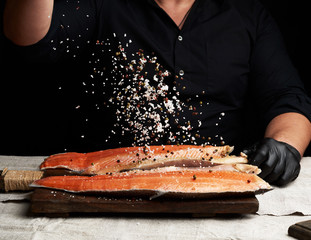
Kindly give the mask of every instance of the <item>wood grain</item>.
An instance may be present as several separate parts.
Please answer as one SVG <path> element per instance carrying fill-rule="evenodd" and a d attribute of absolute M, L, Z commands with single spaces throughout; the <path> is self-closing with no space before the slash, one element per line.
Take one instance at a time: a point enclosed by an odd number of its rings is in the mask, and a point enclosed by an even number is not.
<path fill-rule="evenodd" d="M 310 240 L 311 238 L 311 220 L 307 220 L 309 221 L 299 222 L 289 227 L 288 232 L 289 235 L 300 240 Z"/>
<path fill-rule="evenodd" d="M 195 217 L 213 216 L 217 214 L 253 214 L 257 212 L 259 205 L 257 198 L 253 196 L 238 198 L 208 199 L 172 199 L 158 198 L 151 200 L 147 199 L 135 198 L 128 199 L 124 198 L 115 198 L 91 195 L 85 195 L 68 193 L 63 191 L 50 190 L 46 189 L 35 189 L 31 202 L 31 212 L 36 214 L 53 215 L 57 215 L 64 214 L 65 217 L 72 213 L 145 213 L 149 214 L 156 213 L 185 214 L 190 214 Z"/>

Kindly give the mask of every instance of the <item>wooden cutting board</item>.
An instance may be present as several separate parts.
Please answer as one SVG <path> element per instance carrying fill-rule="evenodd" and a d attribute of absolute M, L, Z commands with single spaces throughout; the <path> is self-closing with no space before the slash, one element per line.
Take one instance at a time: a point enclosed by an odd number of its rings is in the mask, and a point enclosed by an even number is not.
<path fill-rule="evenodd" d="M 218 214 L 253 214 L 257 212 L 259 205 L 257 198 L 253 195 L 242 197 L 215 199 L 166 199 L 162 197 L 151 200 L 139 198 L 135 199 L 117 198 L 113 198 L 91 195 L 74 194 L 62 191 L 51 190 L 39 188 L 33 191 L 30 210 L 34 214 L 42 214 L 46 216 L 61 216 L 65 217 L 71 214 L 76 213 L 80 214 L 85 213 L 131 213 L 154 214 L 164 213 L 165 214 L 189 214 L 195 217 L 199 217 L 214 216 Z M 47 171 L 43 172 L 37 171 L 12 171 L 8 170 L 1 174 L 0 183 L 0 191 L 20 191 L 31 190 L 28 184 L 42 177 L 69 174 L 62 171 Z"/>
<path fill-rule="evenodd" d="M 131 213 L 154 214 L 188 214 L 194 217 L 208 217 L 220 214 L 253 214 L 257 212 L 259 205 L 257 198 L 254 196 L 239 198 L 207 199 L 173 199 L 157 198 L 152 200 L 139 198 L 135 199 L 135 198 L 128 199 L 124 198 L 114 198 L 91 195 L 72 194 L 67 192 L 45 189 L 35 189 L 31 201 L 31 207 L 30 209 L 33 214 L 42 214 L 51 217 L 55 216 L 66 217 L 74 213 L 82 214 L 85 213 L 96 213 L 100 214 L 111 213 Z"/>
<path fill-rule="evenodd" d="M 311 238 L 311 220 L 309 220 L 307 221 L 299 222 L 291 226 L 290 227 L 288 230 L 288 234 L 291 236 L 300 240 L 310 240 Z"/>

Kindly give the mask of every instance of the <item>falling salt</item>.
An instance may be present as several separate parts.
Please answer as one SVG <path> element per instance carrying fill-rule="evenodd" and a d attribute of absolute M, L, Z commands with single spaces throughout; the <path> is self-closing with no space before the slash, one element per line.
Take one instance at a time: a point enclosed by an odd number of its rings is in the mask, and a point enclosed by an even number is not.
<path fill-rule="evenodd" d="M 113 107 L 115 114 L 115 120 L 114 129 L 110 129 L 112 135 L 120 135 L 125 136 L 127 132 L 133 134 L 133 145 L 141 145 L 150 144 L 151 141 L 158 142 L 161 138 L 170 140 L 172 142 L 185 143 L 190 142 L 196 144 L 196 139 L 200 134 L 195 134 L 191 132 L 202 126 L 202 121 L 197 119 L 191 120 L 194 125 L 188 124 L 187 112 L 191 112 L 193 116 L 202 115 L 200 109 L 204 104 L 209 105 L 210 103 L 201 99 L 205 91 L 201 91 L 194 95 L 199 104 L 192 103 L 190 97 L 184 103 L 180 97 L 181 93 L 177 91 L 178 84 L 168 85 L 167 77 L 172 76 L 170 72 L 161 65 L 154 53 L 146 52 L 140 49 L 135 52 L 127 53 L 128 47 L 132 41 L 126 33 L 119 35 L 112 33 L 112 38 L 103 40 L 97 40 L 96 47 L 99 47 L 98 51 L 93 52 L 89 62 L 92 72 L 85 81 L 82 82 L 84 92 L 89 95 L 101 94 L 105 100 L 95 104 L 96 110 L 101 110 L 103 105 L 107 108 Z M 101 55 L 97 54 L 111 54 L 111 67 L 102 66 L 103 59 Z M 220 121 L 225 114 L 220 112 L 219 121 Z M 111 137 L 107 135 L 104 141 L 108 142 Z M 178 124 L 177 131 L 172 124 Z M 74 108 L 80 109 L 80 104 Z M 80 135 L 82 139 L 86 136 Z M 89 118 L 85 118 L 86 123 Z M 218 126 L 219 122 L 214 124 Z M 67 53 L 69 49 L 67 45 Z M 118 143 L 122 144 L 122 140 Z M 92 42 L 87 41 L 88 44 Z"/>

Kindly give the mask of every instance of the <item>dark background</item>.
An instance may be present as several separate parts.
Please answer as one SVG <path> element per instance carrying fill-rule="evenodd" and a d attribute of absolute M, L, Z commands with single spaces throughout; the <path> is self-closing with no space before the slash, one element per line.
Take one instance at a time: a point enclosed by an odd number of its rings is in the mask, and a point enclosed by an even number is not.
<path fill-rule="evenodd" d="M 64 107 L 62 103 L 65 96 L 57 95 L 58 82 L 64 79 L 74 79 L 79 77 L 78 72 L 74 70 L 79 66 L 68 66 L 58 63 L 52 64 L 40 63 L 32 64 L 21 61 L 19 57 L 7 49 L 3 36 L 2 25 L 2 16 L 4 1 L 1 1 L 0 36 L 0 130 L 0 154 L 29 155 L 47 155 L 64 151 L 64 143 L 69 140 L 65 133 L 70 126 L 65 120 L 71 113 L 60 110 Z M 289 54 L 305 85 L 307 91 L 311 96 L 311 79 L 310 72 L 308 68 L 310 63 L 306 48 L 311 41 L 308 32 L 310 29 L 310 15 L 307 14 L 307 1 L 281 0 L 262 0 L 262 3 L 265 5 L 277 22 L 283 34 L 284 38 Z M 305 155 L 311 156 L 310 148 Z"/>

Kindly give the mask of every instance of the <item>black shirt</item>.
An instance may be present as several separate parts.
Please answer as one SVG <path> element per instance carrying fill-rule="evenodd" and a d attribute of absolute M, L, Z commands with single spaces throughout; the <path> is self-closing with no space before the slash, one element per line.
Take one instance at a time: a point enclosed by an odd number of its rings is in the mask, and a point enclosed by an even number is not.
<path fill-rule="evenodd" d="M 69 98 L 68 111 L 72 112 L 70 119 L 72 126 L 68 132 L 70 136 L 65 146 L 66 150 L 86 151 L 123 146 L 151 144 L 225 144 L 234 145 L 239 150 L 261 136 L 266 125 L 277 115 L 288 112 L 298 112 L 311 119 L 311 102 L 304 92 L 303 86 L 288 56 L 280 33 L 274 21 L 258 0 L 196 0 L 181 30 L 176 25 L 168 15 L 152 0 L 105 0 L 69 1 L 61 0 L 55 2 L 51 28 L 45 38 L 35 45 L 22 49 L 22 51 L 31 52 L 31 57 L 65 64 L 76 62 L 88 70 L 79 78 L 59 81 L 59 92 Z M 259 135 L 253 134 L 259 130 Z"/>

